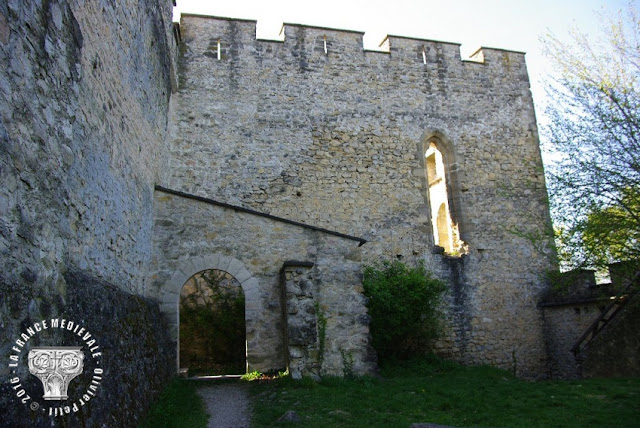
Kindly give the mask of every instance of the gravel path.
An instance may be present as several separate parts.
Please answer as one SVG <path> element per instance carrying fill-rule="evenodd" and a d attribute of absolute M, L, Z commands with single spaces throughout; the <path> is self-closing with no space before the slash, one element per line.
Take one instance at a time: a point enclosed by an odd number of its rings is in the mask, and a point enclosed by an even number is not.
<path fill-rule="evenodd" d="M 248 428 L 250 425 L 250 412 L 249 395 L 245 386 L 232 384 L 222 384 L 203 386 L 198 388 L 198 393 L 202 398 L 205 404 L 206 411 L 210 416 L 208 428 Z"/>

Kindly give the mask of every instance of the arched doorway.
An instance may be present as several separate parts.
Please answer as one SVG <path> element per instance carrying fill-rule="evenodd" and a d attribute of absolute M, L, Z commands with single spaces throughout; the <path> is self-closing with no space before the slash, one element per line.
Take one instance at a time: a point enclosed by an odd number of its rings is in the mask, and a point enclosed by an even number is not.
<path fill-rule="evenodd" d="M 241 374 L 246 372 L 246 337 L 245 314 L 245 296 L 240 282 L 225 270 L 209 269 L 197 273 L 187 280 L 181 290 L 179 304 L 179 362 L 181 370 L 188 369 L 188 376 Z"/>
<path fill-rule="evenodd" d="M 247 352 L 247 370 L 251 371 L 257 369 L 254 365 L 259 358 L 255 353 L 258 348 L 255 327 L 256 323 L 261 319 L 263 304 L 260 295 L 260 283 L 245 266 L 243 262 L 235 258 L 222 254 L 210 253 L 204 256 L 190 257 L 178 265 L 173 267 L 174 272 L 170 279 L 163 285 L 162 294 L 160 301 L 160 309 L 165 315 L 168 322 L 168 333 L 175 344 L 176 373 L 180 373 L 179 350 L 179 306 L 180 294 L 186 282 L 192 277 L 202 271 L 214 269 L 226 272 L 241 283 L 245 298 L 245 309 Z"/>

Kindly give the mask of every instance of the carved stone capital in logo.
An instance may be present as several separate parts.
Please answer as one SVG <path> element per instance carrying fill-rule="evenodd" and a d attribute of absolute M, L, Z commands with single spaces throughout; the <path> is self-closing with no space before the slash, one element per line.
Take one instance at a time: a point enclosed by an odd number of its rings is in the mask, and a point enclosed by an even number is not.
<path fill-rule="evenodd" d="M 29 372 L 41 380 L 44 390 L 44 400 L 64 400 L 68 398 L 67 393 L 69 382 L 83 372 L 83 365 L 84 355 L 81 351 L 82 347 L 37 347 L 30 350 L 28 356 Z"/>

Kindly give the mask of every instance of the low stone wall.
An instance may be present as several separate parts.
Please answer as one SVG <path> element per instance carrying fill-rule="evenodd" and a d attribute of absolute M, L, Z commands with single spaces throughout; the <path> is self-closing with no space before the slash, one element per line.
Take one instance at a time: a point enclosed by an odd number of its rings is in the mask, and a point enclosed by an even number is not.
<path fill-rule="evenodd" d="M 112 285 L 79 270 L 65 272 L 61 299 L 37 306 L 34 299 L 23 302 L 21 290 L 12 288 L 17 284 L 1 282 L 0 292 L 7 307 L 14 308 L 27 304 L 29 313 L 16 328 L 2 320 L 3 334 L 7 334 L 11 346 L 21 347 L 16 343 L 36 322 L 41 326 L 44 319 L 50 328 L 37 333 L 28 340 L 10 377 L 19 379 L 26 395 L 17 397 L 12 383 L 3 381 L 0 385 L 0 426 L 28 426 L 39 427 L 62 426 L 137 426 L 153 401 L 172 375 L 175 350 L 164 334 L 166 326 L 157 304 L 147 299 L 129 294 Z M 83 346 L 84 364 L 83 373 L 69 382 L 68 399 L 61 401 L 43 401 L 43 386 L 39 379 L 29 373 L 28 350 L 36 346 Z M 84 327 L 96 341 L 90 345 L 75 334 L 63 329 L 51 329 L 52 319 L 67 320 Z M 92 384 L 96 368 L 103 370 L 96 388 L 85 406 L 79 401 Z M 49 409 L 57 405 L 63 412 L 66 405 L 71 410 L 66 415 L 49 417 Z M 15 355 L 16 352 L 5 349 L 4 356 Z M 27 395 L 32 398 L 25 403 L 20 402 Z M 93 359 L 91 354 L 100 352 L 99 356 Z M 79 410 L 75 413 L 74 404 Z"/>
<path fill-rule="evenodd" d="M 551 378 L 560 379 L 574 379 L 580 377 L 580 368 L 571 348 L 593 322 L 600 312 L 600 307 L 607 304 L 607 300 L 601 301 L 594 301 L 566 303 L 558 305 L 552 305 L 544 306 L 543 310 L 545 322 L 545 333 L 549 357 L 549 369 Z"/>
<path fill-rule="evenodd" d="M 640 316 L 640 305 L 633 301 L 603 326 L 594 339 L 583 343 L 577 356 L 572 352 L 572 348 L 610 303 L 614 297 L 620 293 L 636 270 L 634 263 L 615 263 L 608 268 L 612 283 L 596 284 L 595 271 L 584 269 L 578 269 L 557 274 L 553 280 L 553 287 L 548 290 L 541 305 L 544 314 L 545 338 L 549 356 L 549 366 L 550 378 L 573 379 L 583 377 L 636 376 L 640 373 L 638 354 L 640 350 L 640 337 L 637 333 Z"/>
<path fill-rule="evenodd" d="M 356 374 L 371 373 L 375 368 L 375 356 L 369 344 L 369 321 L 362 292 L 360 260 L 361 256 L 360 239 L 310 227 L 186 194 L 177 194 L 165 189 L 155 193 L 154 246 L 153 267 L 147 295 L 159 299 L 170 324 L 171 339 L 177 342 L 179 321 L 178 304 L 180 289 L 191 276 L 205 269 L 218 269 L 229 273 L 239 281 L 245 294 L 247 361 L 249 369 L 263 371 L 284 369 L 291 354 L 290 345 L 301 346 L 296 363 L 297 373 L 343 375 L 347 370 Z M 308 271 L 300 278 L 291 278 L 283 283 L 281 269 L 287 260 L 302 260 Z M 283 317 L 282 286 L 291 288 L 291 298 L 285 297 L 288 312 L 292 315 L 288 331 Z M 289 343 L 285 338 L 285 329 L 289 335 Z M 306 349 L 307 355 L 303 358 L 302 348 Z M 300 290 L 304 278 L 304 290 Z M 321 329 L 320 312 L 323 320 Z"/>
<path fill-rule="evenodd" d="M 636 294 L 635 296 L 600 334 L 596 336 L 583 352 L 581 364 L 581 373 L 583 377 L 640 377 L 640 297 Z"/>

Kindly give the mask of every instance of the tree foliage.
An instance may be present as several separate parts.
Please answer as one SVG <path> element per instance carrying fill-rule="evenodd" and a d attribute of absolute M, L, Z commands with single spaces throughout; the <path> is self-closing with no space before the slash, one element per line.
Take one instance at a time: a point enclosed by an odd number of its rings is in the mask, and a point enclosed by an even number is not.
<path fill-rule="evenodd" d="M 417 353 L 426 353 L 430 345 L 440 332 L 441 324 L 440 303 L 446 285 L 441 281 L 432 277 L 422 265 L 410 268 L 398 260 L 365 267 L 363 284 L 365 296 L 369 299 L 367 304 L 371 321 L 371 330 L 373 345 L 381 359 L 388 358 L 406 358 Z"/>
<path fill-rule="evenodd" d="M 546 110 L 550 122 L 546 128 L 547 140 L 545 148 L 552 163 L 546 167 L 553 215 L 556 225 L 561 260 L 568 266 L 600 266 L 616 261 L 640 259 L 640 24 L 635 6 L 631 4 L 627 11 L 619 13 L 616 17 L 603 19 L 607 24 L 601 39 L 574 30 L 571 43 L 565 43 L 551 35 L 545 41 L 546 53 L 559 72 L 548 85 L 548 98 L 553 100 Z"/>

